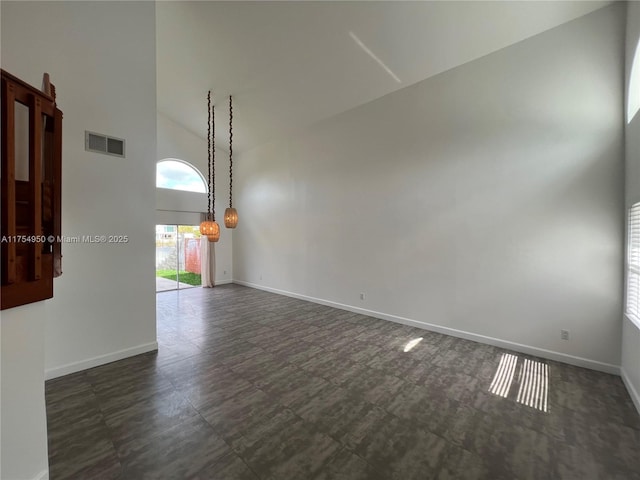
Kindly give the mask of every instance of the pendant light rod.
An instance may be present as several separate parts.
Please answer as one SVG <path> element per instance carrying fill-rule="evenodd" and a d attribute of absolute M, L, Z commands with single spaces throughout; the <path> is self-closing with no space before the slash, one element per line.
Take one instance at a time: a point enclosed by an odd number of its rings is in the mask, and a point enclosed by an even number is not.
<path fill-rule="evenodd" d="M 233 128 L 232 130 L 233 112 L 232 97 L 230 94 L 229 99 L 229 207 L 225 210 L 224 221 L 226 227 L 232 229 L 236 227 L 238 223 L 238 217 L 237 210 L 233 206 L 232 201 L 233 197 L 232 193 L 233 181 Z"/>
<path fill-rule="evenodd" d="M 209 242 L 218 242 L 220 235 L 219 225 L 215 221 L 215 124 L 214 107 L 211 101 L 211 92 L 209 89 L 207 97 L 207 112 L 208 116 L 207 123 L 208 127 L 207 131 L 208 149 L 207 153 L 208 167 L 207 178 L 208 176 L 207 209 L 206 219 L 200 225 L 200 233 L 208 238 Z"/>
<path fill-rule="evenodd" d="M 207 191 L 207 219 L 210 220 L 212 212 L 211 211 L 211 197 L 212 193 L 211 182 L 211 165 L 212 161 L 211 154 L 211 132 L 212 128 L 211 105 L 211 92 L 209 89 L 207 97 L 208 104 L 207 105 L 207 113 L 208 117 L 207 122 L 208 127 L 207 134 L 208 145 L 207 150 L 207 157 L 208 161 L 207 170 Z"/>
<path fill-rule="evenodd" d="M 233 174 L 233 139 L 232 124 L 233 116 L 232 97 L 230 94 L 229 99 L 229 166 L 229 176 L 230 180 L 229 193 L 229 208 L 233 208 L 232 201 L 232 196 Z"/>
<path fill-rule="evenodd" d="M 212 220 L 215 221 L 215 109 L 214 105 L 211 105 L 210 109 L 211 123 L 210 149 L 211 167 L 210 180 L 211 204 L 211 210 Z"/>

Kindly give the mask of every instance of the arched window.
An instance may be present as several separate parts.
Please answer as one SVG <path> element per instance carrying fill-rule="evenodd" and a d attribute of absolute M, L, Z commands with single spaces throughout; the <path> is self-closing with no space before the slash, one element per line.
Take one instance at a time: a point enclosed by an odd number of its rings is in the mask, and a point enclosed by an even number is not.
<path fill-rule="evenodd" d="M 157 162 L 156 177 L 156 188 L 162 188 L 202 193 L 207 193 L 206 181 L 200 172 L 193 166 L 181 160 L 168 158 Z"/>

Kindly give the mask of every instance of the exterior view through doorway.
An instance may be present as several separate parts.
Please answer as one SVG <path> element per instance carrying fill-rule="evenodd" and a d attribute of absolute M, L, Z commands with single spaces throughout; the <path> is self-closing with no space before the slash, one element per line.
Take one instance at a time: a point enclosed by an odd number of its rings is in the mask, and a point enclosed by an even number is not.
<path fill-rule="evenodd" d="M 183 225 L 156 225 L 156 292 L 197 287 L 201 285 L 200 237 L 199 226 Z"/>

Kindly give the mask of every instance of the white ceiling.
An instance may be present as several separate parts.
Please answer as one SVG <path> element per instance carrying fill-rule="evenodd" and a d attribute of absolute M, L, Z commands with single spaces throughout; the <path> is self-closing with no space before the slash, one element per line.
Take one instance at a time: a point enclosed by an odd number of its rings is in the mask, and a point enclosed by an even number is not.
<path fill-rule="evenodd" d="M 599 1 L 485 2 L 481 1 L 461 2 L 241 2 L 174 1 L 157 3 L 157 29 L 158 111 L 202 137 L 206 136 L 206 91 L 212 89 L 216 108 L 216 142 L 225 149 L 228 142 L 228 95 L 234 95 L 234 151 L 239 153 L 299 128 L 307 126 L 495 51 L 612 3 Z"/>

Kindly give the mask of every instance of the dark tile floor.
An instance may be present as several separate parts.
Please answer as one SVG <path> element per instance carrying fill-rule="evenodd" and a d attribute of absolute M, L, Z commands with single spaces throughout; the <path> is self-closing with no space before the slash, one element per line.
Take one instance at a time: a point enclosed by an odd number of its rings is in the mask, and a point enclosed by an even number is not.
<path fill-rule="evenodd" d="M 159 352 L 134 357 L 50 381 L 46 385 L 51 479 L 272 479 L 276 480 L 379 479 L 640 479 L 640 418 L 618 377 L 517 354 L 504 350 L 235 285 L 161 293 L 157 297 Z"/>

